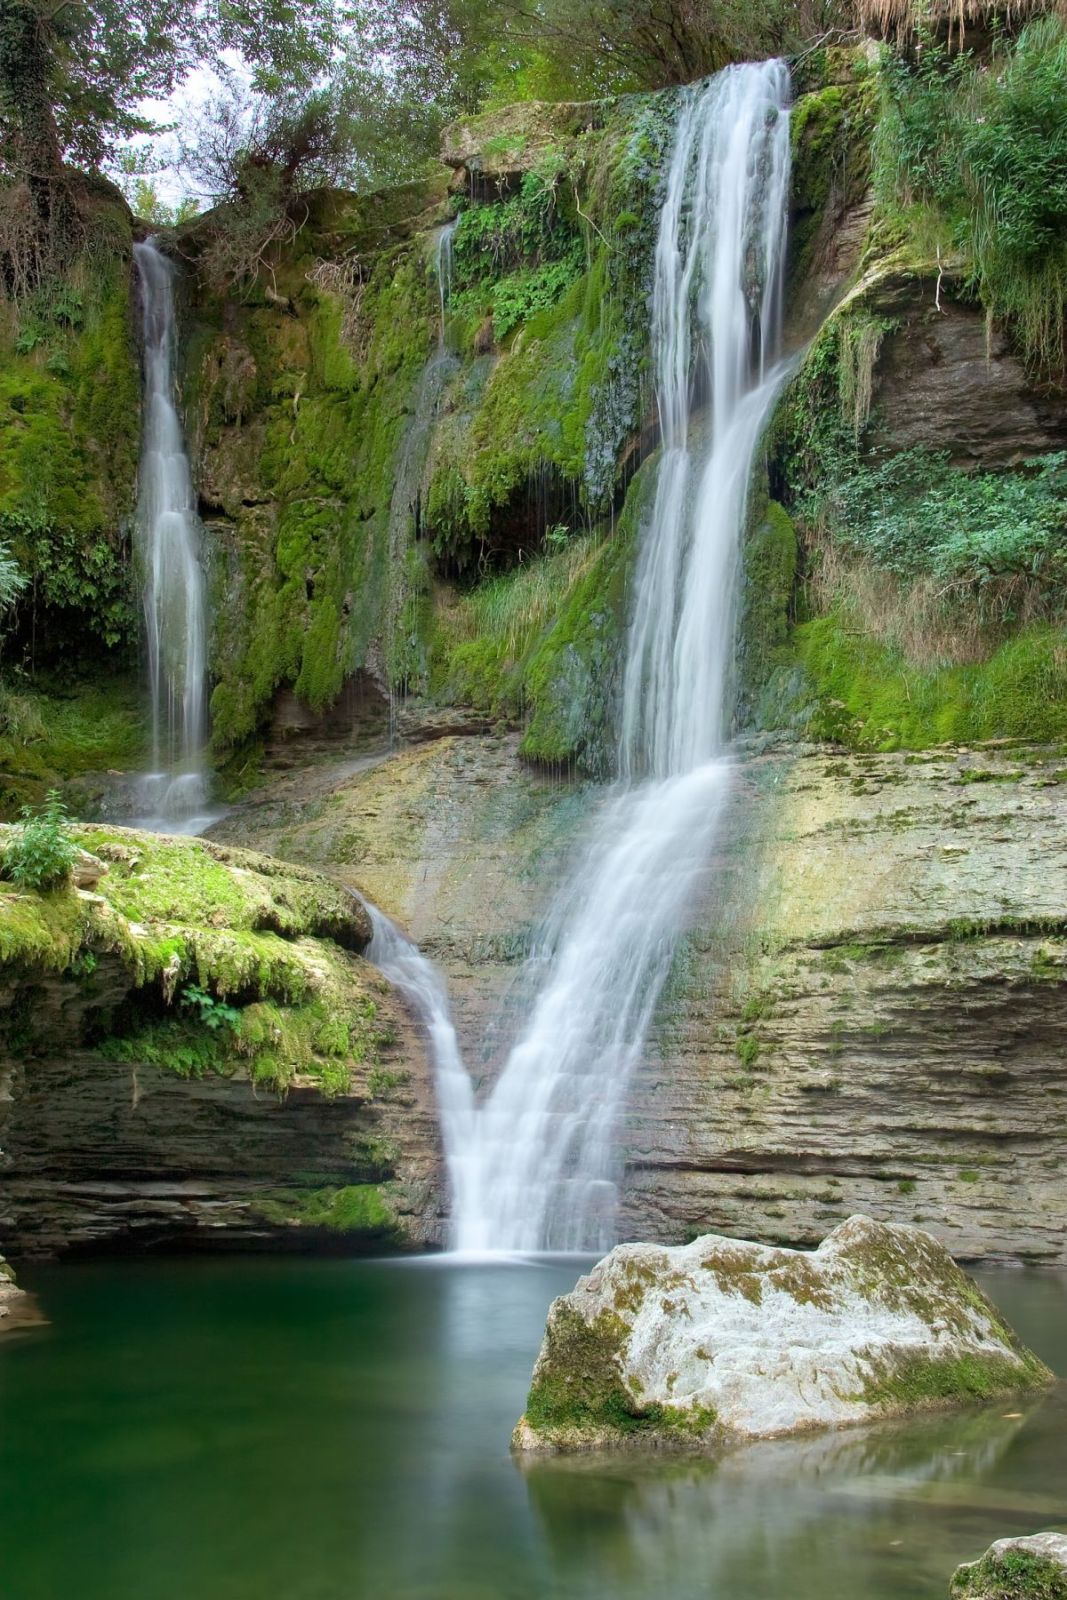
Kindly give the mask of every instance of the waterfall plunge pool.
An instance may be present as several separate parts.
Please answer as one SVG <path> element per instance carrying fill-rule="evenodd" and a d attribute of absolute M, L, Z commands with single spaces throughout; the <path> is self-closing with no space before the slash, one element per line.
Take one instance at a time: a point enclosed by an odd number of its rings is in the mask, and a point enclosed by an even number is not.
<path fill-rule="evenodd" d="M 0 1591 L 7 1600 L 511 1600 L 943 1600 L 954 1564 L 981 1552 L 995 1536 L 1067 1525 L 1067 1384 L 1036 1401 L 740 1448 L 713 1462 L 659 1457 L 543 1462 L 520 1469 L 507 1452 L 551 1298 L 572 1286 L 582 1266 L 573 1259 L 489 1265 L 438 1258 L 428 1262 L 261 1259 L 84 1263 L 28 1269 L 21 1275 L 53 1322 L 0 1340 Z M 1003 1270 L 979 1275 L 1020 1333 L 1061 1374 L 1067 1372 L 1067 1275 Z"/>

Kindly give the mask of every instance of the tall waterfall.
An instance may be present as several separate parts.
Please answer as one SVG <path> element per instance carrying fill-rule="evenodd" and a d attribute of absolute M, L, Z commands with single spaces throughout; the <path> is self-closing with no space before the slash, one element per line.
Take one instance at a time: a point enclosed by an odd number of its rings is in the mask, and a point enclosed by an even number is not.
<path fill-rule="evenodd" d="M 778 346 L 789 176 L 788 72 L 782 63 L 735 66 L 687 94 L 680 112 L 657 240 L 652 335 L 662 445 L 654 507 L 642 537 L 625 674 L 619 755 L 620 782 L 599 817 L 595 841 L 551 918 L 541 957 L 545 977 L 498 1080 L 484 1104 L 446 1121 L 454 1153 L 454 1244 L 463 1250 L 595 1248 L 610 1243 L 619 1168 L 615 1136 L 627 1089 L 677 945 L 704 881 L 731 777 L 727 742 L 740 547 L 754 458 L 782 376 L 772 365 Z M 707 421 L 693 413 L 706 402 Z"/>
<path fill-rule="evenodd" d="M 207 794 L 202 754 L 206 735 L 205 677 L 206 647 L 204 584 L 200 553 L 201 531 L 181 422 L 175 404 L 174 355 L 175 350 L 174 267 L 151 240 L 133 246 L 141 288 L 144 378 L 144 417 L 139 481 L 138 538 L 144 577 L 144 602 L 153 721 L 153 769 L 147 802 L 160 818 L 185 819 L 201 807 Z"/>

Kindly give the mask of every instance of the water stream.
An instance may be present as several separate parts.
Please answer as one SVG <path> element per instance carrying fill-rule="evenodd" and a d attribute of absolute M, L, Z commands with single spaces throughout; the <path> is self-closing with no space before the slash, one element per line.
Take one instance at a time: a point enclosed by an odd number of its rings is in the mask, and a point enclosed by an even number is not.
<path fill-rule="evenodd" d="M 452 288 L 453 264 L 453 239 L 458 223 L 456 219 L 444 225 L 438 234 L 435 251 L 435 266 L 439 303 L 439 318 L 438 351 L 443 352 L 446 347 L 446 311 Z"/>
<path fill-rule="evenodd" d="M 144 408 L 137 522 L 139 553 L 144 575 L 144 604 L 153 729 L 153 771 L 144 780 L 141 804 L 155 822 L 185 824 L 204 808 L 208 792 L 204 753 L 206 734 L 206 634 L 204 580 L 201 558 L 201 529 L 181 421 L 177 412 L 174 367 L 176 336 L 173 265 L 150 240 L 133 246 L 141 292 L 144 381 Z"/>
<path fill-rule="evenodd" d="M 779 339 L 789 176 L 788 72 L 781 62 L 731 67 L 685 96 L 680 111 L 657 242 L 652 337 L 662 445 L 653 512 L 643 533 L 625 675 L 619 754 L 621 781 L 597 819 L 595 837 L 550 918 L 539 960 L 545 973 L 526 1022 L 490 1094 L 463 1122 L 453 1174 L 454 1244 L 463 1251 L 601 1248 L 612 1241 L 618 1158 L 616 1131 L 628 1084 L 691 907 L 703 884 L 731 777 L 727 748 L 739 554 L 754 458 L 785 370 L 774 365 Z M 706 400 L 709 419 L 697 418 L 697 402 Z"/>

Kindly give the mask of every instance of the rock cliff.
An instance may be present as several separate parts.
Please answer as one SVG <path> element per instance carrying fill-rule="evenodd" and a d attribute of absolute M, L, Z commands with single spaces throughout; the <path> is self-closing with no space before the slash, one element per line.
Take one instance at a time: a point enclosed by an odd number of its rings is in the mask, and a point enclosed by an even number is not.
<path fill-rule="evenodd" d="M 1067 949 L 1064 780 L 1059 749 L 998 746 L 851 756 L 835 748 L 782 749 L 739 761 L 730 823 L 706 902 L 678 956 L 624 1125 L 623 1235 L 672 1242 L 707 1230 L 806 1246 L 852 1213 L 925 1226 L 964 1259 L 1067 1262 L 1067 1214 L 1059 1168 L 1065 1120 L 1063 975 Z M 445 969 L 467 1060 L 483 1075 L 494 1072 L 523 1000 L 521 959 L 582 832 L 595 818 L 598 790 L 532 773 L 517 757 L 517 737 L 465 736 L 433 741 L 373 764 L 301 801 L 299 784 L 236 815 L 217 831 L 334 869 L 394 915 Z"/>

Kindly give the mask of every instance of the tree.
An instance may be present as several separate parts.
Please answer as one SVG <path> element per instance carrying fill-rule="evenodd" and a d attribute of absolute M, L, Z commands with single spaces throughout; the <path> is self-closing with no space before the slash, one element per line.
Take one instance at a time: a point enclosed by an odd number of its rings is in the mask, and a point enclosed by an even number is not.
<path fill-rule="evenodd" d="M 240 50 L 261 90 L 311 84 L 337 47 L 342 16 L 339 0 L 0 0 L 0 221 L 0 253 L 6 253 L 9 289 L 54 267 L 78 242 L 78 213 L 67 164 L 95 171 L 112 155 L 119 141 L 154 129 L 139 107 L 146 98 L 167 96 L 199 60 L 216 60 L 228 47 Z M 10 259 L 13 246 L 21 255 L 21 267 Z"/>
<path fill-rule="evenodd" d="M 399 83 L 452 114 L 478 109 L 482 103 L 537 97 L 549 99 L 585 98 L 633 90 L 647 90 L 691 82 L 736 60 L 791 52 L 817 35 L 849 25 L 849 0 L 765 0 L 756 7 L 751 0 L 576 0 L 409 0 L 402 8 L 387 0 L 353 0 L 350 13 L 359 50 L 389 64 Z"/>

